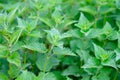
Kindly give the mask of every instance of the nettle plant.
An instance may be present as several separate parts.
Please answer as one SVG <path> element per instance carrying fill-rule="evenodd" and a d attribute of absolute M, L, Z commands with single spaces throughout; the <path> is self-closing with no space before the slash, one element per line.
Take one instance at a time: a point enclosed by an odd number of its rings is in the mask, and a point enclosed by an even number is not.
<path fill-rule="evenodd" d="M 120 80 L 120 22 L 120 0 L 0 0 L 0 80 Z"/>

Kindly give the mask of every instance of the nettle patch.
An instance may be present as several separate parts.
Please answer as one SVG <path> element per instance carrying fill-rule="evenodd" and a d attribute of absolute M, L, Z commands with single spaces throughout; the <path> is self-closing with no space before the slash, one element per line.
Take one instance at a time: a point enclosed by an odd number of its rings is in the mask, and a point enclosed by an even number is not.
<path fill-rule="evenodd" d="M 120 80 L 120 22 L 120 0 L 0 0 L 0 80 Z"/>

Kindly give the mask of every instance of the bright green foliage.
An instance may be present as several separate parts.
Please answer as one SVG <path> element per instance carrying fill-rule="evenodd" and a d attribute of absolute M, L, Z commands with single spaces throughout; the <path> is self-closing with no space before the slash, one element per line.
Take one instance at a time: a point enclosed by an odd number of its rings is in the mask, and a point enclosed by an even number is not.
<path fill-rule="evenodd" d="M 120 0 L 0 0 L 0 80 L 120 80 Z"/>
<path fill-rule="evenodd" d="M 82 31 L 86 31 L 87 30 L 91 27 L 91 23 L 89 21 L 84 15 L 85 14 L 81 13 L 78 24 L 75 25 L 80 28 L 81 28 Z"/>
<path fill-rule="evenodd" d="M 18 78 L 14 80 L 34 80 L 36 76 L 31 72 L 26 71 L 22 71 L 22 73 L 17 77 Z"/>
<path fill-rule="evenodd" d="M 21 66 L 21 62 L 19 53 L 15 52 L 13 53 L 11 53 L 10 57 L 9 55 L 7 59 L 9 63 L 14 64 L 19 67 Z"/>
<path fill-rule="evenodd" d="M 57 80 L 56 76 L 51 72 L 52 73 L 41 73 L 43 72 L 39 73 L 39 75 L 34 79 L 37 80 Z"/>
<path fill-rule="evenodd" d="M 8 75 L 5 75 L 1 73 L 0 74 L 0 80 L 9 80 L 7 76 Z"/>
<path fill-rule="evenodd" d="M 59 60 L 53 56 L 42 55 L 41 54 L 36 62 L 37 67 L 41 70 L 45 72 L 48 71 L 50 71 L 52 68 L 53 67 L 59 64 Z"/>

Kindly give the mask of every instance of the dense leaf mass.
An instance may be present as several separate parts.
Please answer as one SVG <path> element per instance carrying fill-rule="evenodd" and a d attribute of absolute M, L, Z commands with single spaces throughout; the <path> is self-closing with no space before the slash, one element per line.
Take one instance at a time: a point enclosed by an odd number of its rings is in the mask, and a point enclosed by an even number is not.
<path fill-rule="evenodd" d="M 120 80 L 120 0 L 0 0 L 0 80 Z"/>

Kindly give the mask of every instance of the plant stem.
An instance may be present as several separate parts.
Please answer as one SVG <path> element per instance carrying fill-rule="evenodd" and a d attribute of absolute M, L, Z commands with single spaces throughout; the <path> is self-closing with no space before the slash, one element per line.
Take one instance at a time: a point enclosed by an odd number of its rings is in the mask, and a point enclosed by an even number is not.
<path fill-rule="evenodd" d="M 26 58 L 27 60 L 26 55 L 26 51 L 24 54 L 24 64 L 26 64 Z"/>
<path fill-rule="evenodd" d="M 54 46 L 52 45 L 48 52 L 48 55 L 47 53 L 46 58 L 43 71 L 45 74 L 46 68 L 46 67 L 50 58 L 51 57 L 53 57 L 51 55 L 53 54 L 50 54 Z"/>
<path fill-rule="evenodd" d="M 12 72 L 12 66 L 10 62 L 9 65 L 10 73 L 9 71 L 10 79 L 11 80 L 12 80 L 12 74 L 11 76 Z"/>
<path fill-rule="evenodd" d="M 117 80 L 118 72 L 117 70 L 113 80 Z"/>
<path fill-rule="evenodd" d="M 105 13 L 104 18 L 103 24 L 107 23 L 106 22 L 106 17 L 107 13 L 106 15 Z"/>
<path fill-rule="evenodd" d="M 80 60 L 80 68 L 82 67 L 82 63 L 83 65 L 81 58 Z"/>
<path fill-rule="evenodd" d="M 43 72 L 45 73 L 46 71 L 46 67 L 48 63 L 49 58 L 50 57 L 46 56 L 47 57 L 45 61 Z"/>

